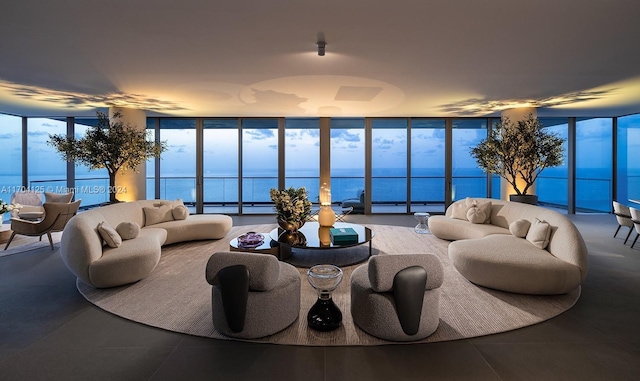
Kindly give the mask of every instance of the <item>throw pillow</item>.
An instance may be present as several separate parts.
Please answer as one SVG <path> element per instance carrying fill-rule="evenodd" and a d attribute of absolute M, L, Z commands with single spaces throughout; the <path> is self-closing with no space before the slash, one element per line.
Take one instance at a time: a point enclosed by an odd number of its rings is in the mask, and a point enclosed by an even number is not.
<path fill-rule="evenodd" d="M 531 225 L 531 224 L 528 220 L 522 219 L 521 220 L 517 220 L 512 222 L 509 226 L 509 230 L 511 234 L 519 238 L 524 238 L 526 237 L 528 232 Z"/>
<path fill-rule="evenodd" d="M 459 201 L 454 203 L 451 206 L 451 217 L 455 219 L 467 220 L 467 213 L 469 209 L 472 206 L 465 204 L 467 203 Z"/>
<path fill-rule="evenodd" d="M 485 212 L 475 205 L 474 207 L 469 208 L 469 209 L 466 216 L 468 220 L 472 223 L 477 224 L 482 224 L 486 221 L 486 216 Z"/>
<path fill-rule="evenodd" d="M 137 223 L 133 222 L 120 222 L 116 227 L 116 231 L 120 236 L 124 240 L 133 239 L 138 236 L 140 231 L 140 227 Z"/>
<path fill-rule="evenodd" d="M 491 207 L 492 205 L 490 201 L 482 201 L 468 197 L 464 200 L 468 207 L 477 207 L 484 212 L 485 216 L 485 221 L 479 223 L 490 223 L 491 217 Z"/>
<path fill-rule="evenodd" d="M 155 207 L 142 207 L 145 215 L 145 226 L 152 225 L 173 220 L 172 206 L 168 204 L 161 204 Z"/>
<path fill-rule="evenodd" d="M 176 220 L 185 220 L 189 215 L 189 211 L 187 207 L 183 205 L 178 205 L 173 208 L 172 211 L 173 218 Z"/>
<path fill-rule="evenodd" d="M 544 249 L 548 246 L 551 232 L 551 227 L 548 222 L 540 220 L 536 218 L 536 220 L 531 226 L 526 236 L 526 240 L 530 242 L 535 246 L 541 249 Z"/>
<path fill-rule="evenodd" d="M 174 201 L 166 200 L 162 200 L 157 203 L 154 204 L 155 207 L 159 207 L 161 205 L 168 205 L 173 208 L 173 207 L 177 206 L 184 205 L 183 200 L 180 198 L 179 198 Z"/>
<path fill-rule="evenodd" d="M 64 194 L 49 192 L 44 192 L 45 198 L 45 202 L 48 203 L 70 203 L 73 197 L 74 193 L 64 193 Z"/>
<path fill-rule="evenodd" d="M 116 230 L 111 227 L 107 222 L 103 221 L 99 223 L 97 228 L 100 235 L 109 247 L 115 248 L 119 247 L 122 243 L 122 239 L 119 235 Z"/>

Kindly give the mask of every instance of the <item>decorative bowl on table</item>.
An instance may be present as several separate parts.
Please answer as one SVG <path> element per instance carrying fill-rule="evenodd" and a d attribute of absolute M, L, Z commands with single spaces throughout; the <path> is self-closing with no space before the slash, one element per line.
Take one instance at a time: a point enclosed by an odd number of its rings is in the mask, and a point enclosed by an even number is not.
<path fill-rule="evenodd" d="M 247 232 L 237 238 L 238 244 L 239 247 L 248 248 L 254 248 L 259 246 L 263 244 L 264 240 L 264 235 L 259 233 L 253 232 Z"/>

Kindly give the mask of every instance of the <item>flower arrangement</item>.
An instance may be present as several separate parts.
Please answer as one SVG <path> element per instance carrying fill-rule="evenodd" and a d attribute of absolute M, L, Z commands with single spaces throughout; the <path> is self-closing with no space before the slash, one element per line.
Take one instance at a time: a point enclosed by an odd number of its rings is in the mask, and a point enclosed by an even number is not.
<path fill-rule="evenodd" d="M 308 199 L 308 194 L 305 187 L 295 188 L 291 187 L 283 190 L 279 190 L 272 188 L 270 191 L 271 200 L 274 202 L 278 220 L 301 226 L 310 214 L 312 204 Z"/>
<path fill-rule="evenodd" d="M 17 204 L 8 204 L 2 200 L 0 198 L 0 215 L 5 214 L 3 213 L 11 212 L 12 210 L 21 208 L 21 205 Z"/>

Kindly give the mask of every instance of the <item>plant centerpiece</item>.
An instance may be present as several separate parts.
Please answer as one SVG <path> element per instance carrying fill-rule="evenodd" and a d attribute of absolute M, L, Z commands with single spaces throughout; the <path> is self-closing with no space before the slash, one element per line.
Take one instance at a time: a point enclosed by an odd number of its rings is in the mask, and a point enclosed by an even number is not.
<path fill-rule="evenodd" d="M 116 196 L 115 176 L 120 170 L 124 171 L 128 169 L 136 171 L 137 167 L 150 158 L 157 158 L 167 149 L 166 142 L 155 142 L 148 139 L 148 131 L 137 129 L 119 120 L 121 113 L 116 111 L 113 116 L 117 121 L 111 122 L 107 114 L 97 111 L 98 124 L 87 130 L 85 136 L 78 139 L 64 134 L 56 135 L 49 135 L 48 144 L 54 147 L 62 156 L 64 160 L 86 165 L 90 170 L 106 168 L 109 176 L 109 203 L 118 203 Z"/>
<path fill-rule="evenodd" d="M 277 214 L 277 222 L 281 228 L 289 232 L 296 232 L 299 228 L 303 226 L 308 216 L 310 215 L 312 203 L 308 199 L 308 194 L 305 187 L 295 188 L 291 187 L 283 190 L 278 190 L 273 187 L 270 191 L 270 195 L 271 199 L 274 203 Z"/>
<path fill-rule="evenodd" d="M 537 196 L 528 194 L 530 187 L 534 184 L 540 173 L 547 168 L 563 164 L 564 146 L 563 148 L 564 139 L 551 132 L 546 131 L 538 119 L 531 114 L 524 119 L 513 123 L 508 117 L 504 117 L 488 132 L 488 137 L 480 142 L 476 147 L 471 149 L 470 153 L 477 161 L 479 167 L 486 173 L 497 174 L 506 180 L 513 188 L 516 194 L 510 196 L 512 201 L 527 202 L 537 204 Z M 517 180 L 521 178 L 523 185 Z M 523 201 L 529 197 L 531 200 Z"/>

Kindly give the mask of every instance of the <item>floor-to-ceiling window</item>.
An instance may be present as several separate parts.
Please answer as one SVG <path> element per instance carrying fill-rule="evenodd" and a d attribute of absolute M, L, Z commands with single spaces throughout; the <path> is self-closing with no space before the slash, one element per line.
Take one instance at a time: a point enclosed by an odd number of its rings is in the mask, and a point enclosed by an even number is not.
<path fill-rule="evenodd" d="M 445 119 L 429 119 L 413 118 L 411 122 L 411 212 L 444 212 L 445 192 Z"/>
<path fill-rule="evenodd" d="M 28 166 L 28 187 L 44 191 L 54 191 L 62 190 L 67 187 L 67 163 L 62 157 L 48 142 L 50 135 L 67 135 L 66 120 L 62 120 L 45 118 L 28 118 L 27 123 L 27 145 L 29 148 L 27 154 L 28 158 L 27 162 Z"/>
<path fill-rule="evenodd" d="M 365 176 L 365 122 L 363 118 L 331 118 L 331 144 L 330 148 L 331 166 L 330 170 L 332 202 L 337 203 L 347 199 L 354 199 L 358 198 L 360 190 L 364 190 Z"/>
<path fill-rule="evenodd" d="M 487 175 L 478 166 L 476 161 L 470 154 L 470 150 L 479 144 L 479 142 L 487 137 L 487 119 L 453 119 L 452 140 L 452 199 L 453 201 L 470 197 L 487 197 Z"/>
<path fill-rule="evenodd" d="M 640 114 L 636 114 L 618 118 L 617 127 L 617 192 L 616 197 L 617 201 L 640 209 L 640 204 L 628 201 L 632 200 L 640 201 Z"/>
<path fill-rule="evenodd" d="M 319 179 L 319 118 L 300 119 L 296 118 L 286 118 L 285 123 L 285 187 L 306 187 L 310 201 L 317 205 L 319 201 L 318 197 L 320 184 Z"/>
<path fill-rule="evenodd" d="M 160 139 L 167 142 L 167 150 L 162 155 L 160 162 L 160 198 L 172 200 L 177 199 L 182 199 L 184 203 L 191 206 L 195 204 L 196 198 L 196 119 L 184 119 L 162 118 L 160 121 Z"/>
<path fill-rule="evenodd" d="M 371 190 L 365 190 L 371 192 L 371 212 L 376 213 L 401 213 L 406 212 L 407 204 L 407 158 L 408 152 L 407 141 L 408 121 L 404 118 L 391 118 L 387 119 L 372 119 L 372 125 Z"/>
<path fill-rule="evenodd" d="M 204 211 L 212 213 L 237 213 L 239 200 L 238 167 L 238 137 L 239 125 L 238 119 L 204 119 L 203 124 L 203 193 Z"/>
<path fill-rule="evenodd" d="M 539 176 L 536 182 L 536 193 L 541 204 L 546 205 L 563 208 L 567 208 L 568 204 L 568 173 L 569 165 L 567 157 L 568 151 L 568 122 L 567 118 L 538 118 L 546 130 L 564 139 L 563 147 L 564 149 L 564 159 L 562 165 L 550 168 L 544 169 Z"/>
<path fill-rule="evenodd" d="M 242 127 L 242 201 L 243 213 L 263 213 L 270 214 L 274 213 L 269 193 L 271 188 L 278 188 L 278 119 L 243 119 L 241 123 Z"/>
<path fill-rule="evenodd" d="M 306 186 L 313 201 L 317 202 L 319 183 L 319 118 L 248 118 L 244 119 L 230 118 L 149 118 L 149 132 L 159 125 L 159 140 L 168 142 L 168 149 L 160 160 L 160 198 L 180 198 L 193 205 L 196 200 L 196 152 L 203 149 L 203 204 L 228 208 L 204 211 L 232 213 L 239 211 L 238 202 L 243 201 L 243 213 L 273 213 L 268 189 L 278 187 L 278 155 L 283 155 L 285 172 L 281 174 L 287 186 Z M 406 213 L 408 194 L 411 201 L 411 212 L 422 211 L 425 206 L 441 207 L 445 192 L 444 159 L 449 153 L 452 160 L 453 199 L 487 196 L 487 178 L 469 154 L 469 149 L 486 137 L 487 119 L 451 118 L 452 153 L 445 152 L 445 120 L 434 118 L 371 118 L 371 188 L 372 212 Z M 67 162 L 47 143 L 51 134 L 67 134 L 67 118 L 27 118 L 28 152 L 21 152 L 23 118 L 1 115 L 4 160 L 0 162 L 3 191 L 0 198 L 9 201 L 11 188 L 21 185 L 21 155 L 28 159 L 27 186 L 45 190 L 62 191 L 67 185 Z M 578 212 L 608 212 L 613 198 L 613 118 L 582 118 L 576 122 L 576 176 L 575 202 Z M 357 197 L 358 191 L 365 188 L 365 118 L 330 118 L 332 195 L 334 203 Z M 617 118 L 617 171 L 616 198 L 623 202 L 639 198 L 640 166 L 635 159 L 640 143 L 640 115 L 636 114 Z M 544 205 L 566 208 L 573 196 L 568 193 L 569 164 L 566 159 L 563 165 L 544 170 L 536 185 L 536 192 Z M 106 170 L 91 171 L 78 165 L 75 169 L 74 189 L 97 189 L 107 182 Z M 544 127 L 564 138 L 568 137 L 568 118 L 541 118 Z M 155 159 L 147 162 L 148 198 L 155 198 Z M 82 137 L 95 122 L 94 118 L 75 118 L 75 137 Z M 83 206 L 106 201 L 107 194 L 76 194 L 77 198 L 83 198 Z M 281 120 L 284 126 L 284 146 L 279 146 L 278 127 Z M 200 124 L 203 128 L 203 146 L 198 148 L 196 136 Z M 491 196 L 498 196 L 498 177 L 492 178 Z M 242 134 L 238 145 L 238 125 Z M 238 170 L 239 151 L 242 165 Z M 411 189 L 406 189 L 410 179 Z"/>
<path fill-rule="evenodd" d="M 611 211 L 612 199 L 612 141 L 613 131 L 611 118 L 592 118 L 588 119 L 577 119 L 576 127 L 576 210 L 590 212 L 594 211 L 607 212 Z"/>
<path fill-rule="evenodd" d="M 0 199 L 6 203 L 10 203 L 12 194 L 22 189 L 22 118 L 8 115 L 0 114 L 0 145 L 2 148 L 2 157 L 0 161 Z M 9 212 L 3 216 L 5 222 L 9 220 Z"/>

